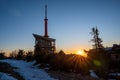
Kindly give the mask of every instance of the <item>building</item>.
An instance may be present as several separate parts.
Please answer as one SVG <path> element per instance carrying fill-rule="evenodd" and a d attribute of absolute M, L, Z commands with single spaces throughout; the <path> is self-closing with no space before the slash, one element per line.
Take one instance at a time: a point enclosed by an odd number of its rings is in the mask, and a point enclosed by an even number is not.
<path fill-rule="evenodd" d="M 44 26 L 44 36 L 39 35 L 37 34 L 33 34 L 34 38 L 35 38 L 35 42 L 34 55 L 36 55 L 36 56 L 40 54 L 50 54 L 55 53 L 55 48 L 56 50 L 55 43 L 55 39 L 49 37 L 48 34 L 48 25 L 47 12 L 47 5 L 45 5 L 45 13 Z"/>
<path fill-rule="evenodd" d="M 120 61 L 120 45 L 116 44 L 113 44 L 113 46 L 109 48 L 106 48 L 106 50 L 107 50 L 109 55 L 110 55 L 111 60 L 116 61 Z"/>
<path fill-rule="evenodd" d="M 111 47 L 105 48 L 106 53 L 105 51 L 105 53 L 109 58 L 109 67 L 108 65 L 109 72 L 120 72 L 120 44 L 113 44 L 113 46 Z M 118 80 L 119 80 L 119 79 L 118 78 Z"/>

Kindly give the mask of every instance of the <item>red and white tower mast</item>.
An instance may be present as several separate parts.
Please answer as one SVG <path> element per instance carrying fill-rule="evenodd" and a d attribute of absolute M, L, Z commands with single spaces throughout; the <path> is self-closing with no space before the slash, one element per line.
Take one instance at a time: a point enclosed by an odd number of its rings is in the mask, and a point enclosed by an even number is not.
<path fill-rule="evenodd" d="M 44 22 L 45 28 L 44 37 L 49 37 L 48 34 L 48 25 L 47 12 L 47 5 L 45 5 L 45 17 Z"/>

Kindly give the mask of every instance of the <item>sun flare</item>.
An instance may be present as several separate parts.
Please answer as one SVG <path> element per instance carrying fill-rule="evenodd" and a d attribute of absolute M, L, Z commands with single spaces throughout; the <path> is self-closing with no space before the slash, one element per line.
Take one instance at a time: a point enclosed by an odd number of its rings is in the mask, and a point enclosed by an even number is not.
<path fill-rule="evenodd" d="M 87 54 L 80 50 L 79 50 L 75 53 L 78 54 L 84 57 L 87 57 Z"/>

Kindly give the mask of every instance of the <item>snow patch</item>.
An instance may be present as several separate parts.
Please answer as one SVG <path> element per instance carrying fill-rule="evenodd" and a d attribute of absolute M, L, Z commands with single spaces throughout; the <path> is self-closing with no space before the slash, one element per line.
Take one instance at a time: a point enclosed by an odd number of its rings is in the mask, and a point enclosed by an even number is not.
<path fill-rule="evenodd" d="M 88 71 L 90 72 L 90 76 L 95 78 L 99 78 L 93 70 Z"/>
<path fill-rule="evenodd" d="M 9 63 L 11 66 L 16 67 L 18 68 L 14 70 L 20 74 L 20 75 L 24 77 L 25 80 L 59 80 L 57 79 L 52 78 L 42 69 L 38 69 L 38 66 L 37 68 L 38 64 L 37 66 L 33 66 L 33 65 L 35 62 L 36 61 L 31 62 L 27 62 L 22 60 L 13 60 L 8 59 L 4 60 L 0 60 L 0 61 Z"/>
<path fill-rule="evenodd" d="M 120 76 L 120 73 L 109 73 L 110 76 Z"/>
<path fill-rule="evenodd" d="M 13 77 L 6 73 L 0 72 L 0 80 L 17 80 L 17 79 Z"/>

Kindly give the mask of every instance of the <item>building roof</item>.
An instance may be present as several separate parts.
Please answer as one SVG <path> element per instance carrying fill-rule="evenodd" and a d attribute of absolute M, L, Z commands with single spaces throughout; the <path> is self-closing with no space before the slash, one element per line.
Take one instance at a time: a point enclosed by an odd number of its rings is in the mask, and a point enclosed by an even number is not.
<path fill-rule="evenodd" d="M 38 40 L 41 39 L 51 41 L 55 41 L 55 39 L 42 36 L 37 34 L 33 34 L 33 35 L 37 41 Z"/>

